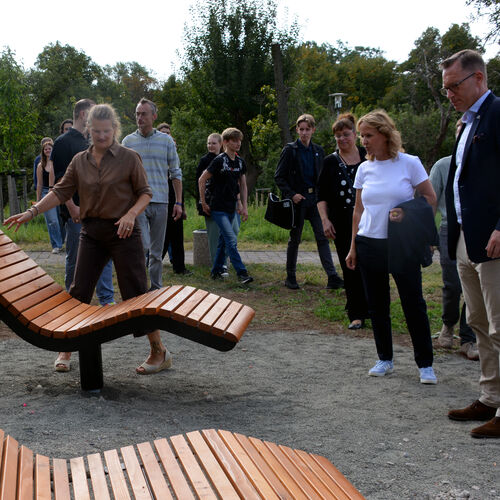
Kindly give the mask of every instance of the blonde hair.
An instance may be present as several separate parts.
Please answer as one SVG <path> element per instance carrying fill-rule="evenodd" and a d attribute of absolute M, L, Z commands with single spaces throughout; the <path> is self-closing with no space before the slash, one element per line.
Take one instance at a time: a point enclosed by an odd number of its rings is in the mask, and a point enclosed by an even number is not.
<path fill-rule="evenodd" d="M 212 133 L 207 137 L 207 141 L 211 139 L 211 138 L 217 140 L 217 142 L 222 143 L 222 138 L 221 134 L 217 133 Z"/>
<path fill-rule="evenodd" d="M 296 127 L 298 127 L 300 123 L 304 122 L 308 124 L 311 128 L 315 128 L 315 121 L 314 117 L 310 114 L 302 114 L 297 118 L 296 123 Z"/>
<path fill-rule="evenodd" d="M 114 139 L 118 141 L 118 140 L 121 135 L 121 125 L 120 120 L 115 110 L 111 105 L 107 104 L 100 104 L 91 108 L 87 118 L 87 125 L 90 127 L 92 124 L 93 120 L 110 120 L 114 131 Z"/>
<path fill-rule="evenodd" d="M 357 129 L 359 132 L 360 125 L 364 123 L 368 126 L 376 129 L 380 133 L 386 137 L 387 141 L 387 150 L 388 156 L 392 159 L 396 158 L 399 152 L 403 152 L 401 134 L 396 128 L 394 121 L 390 117 L 385 110 L 379 109 L 368 113 L 359 119 L 357 125 Z M 372 161 L 375 159 L 373 155 L 367 153 L 368 160 Z"/>

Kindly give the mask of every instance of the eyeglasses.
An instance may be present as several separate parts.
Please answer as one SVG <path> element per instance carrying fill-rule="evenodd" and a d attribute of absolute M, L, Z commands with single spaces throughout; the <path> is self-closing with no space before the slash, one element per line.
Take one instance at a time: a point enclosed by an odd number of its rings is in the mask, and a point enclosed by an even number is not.
<path fill-rule="evenodd" d="M 455 93 L 460 85 L 465 81 L 474 75 L 477 72 L 473 72 L 458 82 L 452 84 L 448 87 L 444 87 L 440 89 L 441 94 L 446 97 L 447 97 L 448 91 Z"/>

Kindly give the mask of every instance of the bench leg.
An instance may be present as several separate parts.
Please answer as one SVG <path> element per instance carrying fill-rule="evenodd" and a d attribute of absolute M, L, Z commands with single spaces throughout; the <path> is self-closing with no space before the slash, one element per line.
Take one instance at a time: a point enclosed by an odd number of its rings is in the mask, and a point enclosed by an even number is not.
<path fill-rule="evenodd" d="M 93 344 L 79 351 L 80 371 L 81 388 L 85 391 L 99 391 L 103 386 L 103 372 L 102 365 L 101 344 Z"/>

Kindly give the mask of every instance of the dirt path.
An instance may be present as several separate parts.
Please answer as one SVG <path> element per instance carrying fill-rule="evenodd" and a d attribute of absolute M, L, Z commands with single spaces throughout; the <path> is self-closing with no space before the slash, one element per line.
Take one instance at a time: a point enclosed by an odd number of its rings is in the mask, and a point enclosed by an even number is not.
<path fill-rule="evenodd" d="M 100 397 L 89 397 L 80 393 L 78 369 L 66 374 L 56 374 L 51 370 L 54 354 L 31 346 L 18 338 L 10 338 L 0 342 L 0 427 L 36 452 L 67 458 L 197 429 L 219 427 L 321 454 L 329 458 L 368 499 L 500 499 L 500 442 L 470 439 L 468 432 L 473 425 L 448 421 L 446 414 L 448 408 L 467 404 L 477 397 L 478 364 L 451 354 L 439 355 L 434 365 L 440 382 L 436 387 L 419 385 L 411 350 L 404 346 L 395 346 L 395 374 L 382 379 L 366 377 L 376 355 L 372 340 L 317 332 L 249 331 L 237 348 L 227 353 L 220 353 L 176 337 L 163 334 L 174 356 L 174 370 L 150 377 L 135 376 L 134 367 L 143 360 L 146 350 L 145 340 L 125 338 L 103 346 L 105 388 Z"/>

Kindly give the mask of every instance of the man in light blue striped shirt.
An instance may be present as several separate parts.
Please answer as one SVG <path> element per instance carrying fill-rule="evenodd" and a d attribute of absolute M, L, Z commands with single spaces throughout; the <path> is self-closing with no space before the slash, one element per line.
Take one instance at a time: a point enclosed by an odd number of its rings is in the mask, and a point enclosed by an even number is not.
<path fill-rule="evenodd" d="M 134 150 L 140 155 L 148 177 L 148 181 L 153 192 L 153 196 L 146 210 L 136 218 L 141 230 L 144 250 L 148 259 L 148 268 L 151 285 L 150 290 L 162 288 L 162 252 L 167 222 L 169 189 L 168 184 L 169 173 L 172 180 L 176 201 L 173 213 L 174 220 L 178 220 L 182 215 L 182 174 L 174 140 L 168 135 L 160 132 L 153 128 L 153 124 L 157 117 L 157 106 L 151 101 L 142 97 L 136 108 L 136 122 L 139 129 L 125 137 L 122 142 L 123 145 Z"/>

